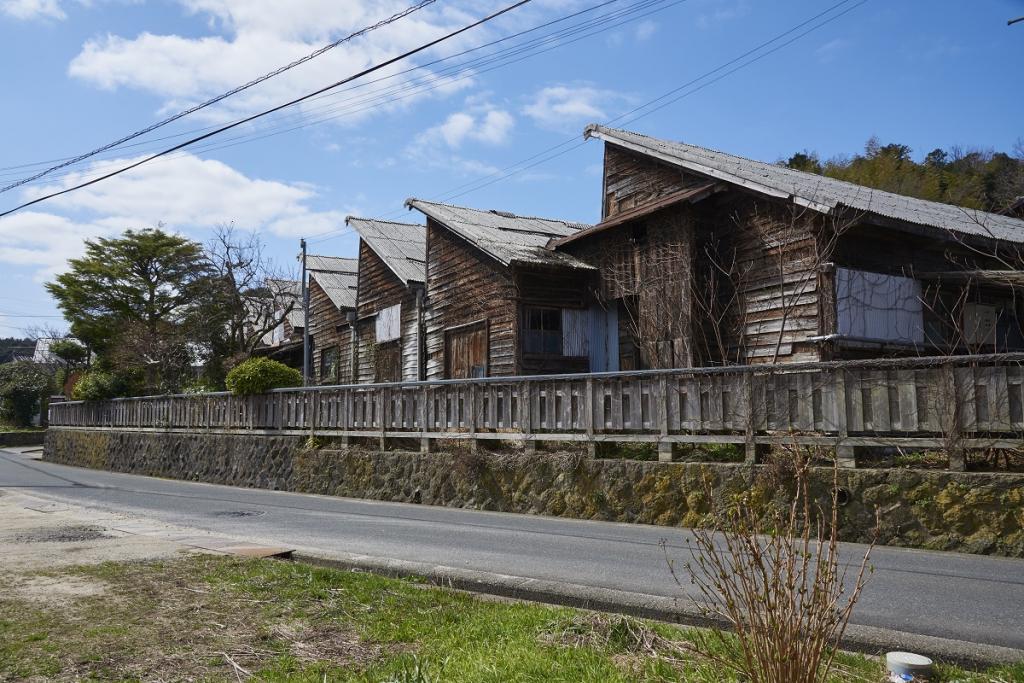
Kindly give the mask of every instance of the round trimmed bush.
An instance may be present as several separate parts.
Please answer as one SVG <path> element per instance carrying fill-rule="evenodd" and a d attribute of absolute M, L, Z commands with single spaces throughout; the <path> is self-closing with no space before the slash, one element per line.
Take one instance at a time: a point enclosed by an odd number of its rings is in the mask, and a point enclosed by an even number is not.
<path fill-rule="evenodd" d="M 300 372 L 277 361 L 262 357 L 257 357 L 245 361 L 234 368 L 227 374 L 225 382 L 228 389 L 235 395 L 246 395 L 259 394 L 277 388 L 293 387 L 302 385 L 302 376 Z"/>

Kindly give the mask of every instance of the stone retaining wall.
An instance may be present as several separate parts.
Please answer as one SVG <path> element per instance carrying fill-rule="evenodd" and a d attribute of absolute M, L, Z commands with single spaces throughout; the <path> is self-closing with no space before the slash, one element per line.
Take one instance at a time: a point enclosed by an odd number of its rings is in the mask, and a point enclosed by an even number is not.
<path fill-rule="evenodd" d="M 43 445 L 45 432 L 43 430 L 33 431 L 0 432 L 0 448 L 39 445 Z"/>
<path fill-rule="evenodd" d="M 45 461 L 154 476 L 249 487 L 521 513 L 672 526 L 696 526 L 708 524 L 714 506 L 741 499 L 745 505 L 781 504 L 786 498 L 786 475 L 775 467 L 728 464 L 665 463 L 581 458 L 567 453 L 505 454 L 379 452 L 355 449 L 304 449 L 301 437 L 96 431 L 51 428 L 46 434 Z M 1024 557 L 1024 475 L 893 469 L 840 470 L 840 485 L 847 500 L 841 511 L 841 534 L 844 541 L 870 541 L 876 509 L 881 513 L 880 544 Z M 812 481 L 817 496 L 825 497 L 833 470 L 816 469 Z M 712 501 L 706 482 L 716 491 Z"/>

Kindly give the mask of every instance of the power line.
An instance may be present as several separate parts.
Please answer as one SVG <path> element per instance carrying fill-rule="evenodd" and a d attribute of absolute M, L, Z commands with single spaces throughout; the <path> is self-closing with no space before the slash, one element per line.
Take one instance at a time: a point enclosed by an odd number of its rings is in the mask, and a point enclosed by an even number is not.
<path fill-rule="evenodd" d="M 405 82 L 390 89 L 337 106 L 333 103 L 292 115 L 293 120 L 300 121 L 294 125 L 272 127 L 267 131 L 243 134 L 219 143 L 203 145 L 197 149 L 201 152 L 218 150 L 290 132 L 321 123 L 356 114 L 426 92 L 566 46 L 615 27 L 682 3 L 687 0 L 642 0 L 626 7 L 492 53 L 454 65 L 415 80 Z M 363 82 L 317 98 L 332 97 L 390 79 L 452 59 L 570 19 L 618 1 L 608 0 L 599 4 L 444 58 L 376 79 Z M 311 117 L 310 112 L 325 107 L 327 116 Z M 59 178 L 72 175 L 78 171 L 69 171 L 50 178 Z M 153 141 L 126 146 L 150 145 Z M 477 70 L 481 64 L 490 68 Z M 576 36 L 569 40 L 561 40 L 570 36 Z M 183 134 L 166 137 L 179 137 Z"/>
<path fill-rule="evenodd" d="M 605 125 L 616 123 L 624 125 L 634 122 L 689 96 L 778 51 L 841 17 L 867 2 L 862 0 L 834 14 L 832 13 L 855 0 L 842 0 L 837 3 L 712 69 L 626 112 L 606 121 Z M 448 201 L 466 195 L 562 156 L 582 147 L 587 143 L 574 136 L 504 168 L 453 188 L 440 196 L 439 201 Z M 335 234 L 328 233 L 319 237 L 315 242 L 321 242 L 343 236 L 346 230 L 342 229 Z M 381 219 L 402 215 L 402 209 L 382 214 Z M 794 33 L 798 34 L 780 44 L 775 44 Z M 711 80 L 697 84 L 716 74 L 720 74 Z M 771 50 L 761 51 L 773 45 Z"/>
<path fill-rule="evenodd" d="M 421 0 L 420 2 L 374 24 L 361 29 L 324 46 L 305 56 L 214 97 L 184 110 L 153 124 L 93 150 L 64 161 L 40 172 L 0 188 L 0 194 L 45 176 L 54 171 L 81 161 L 134 139 L 237 94 L 309 61 L 349 41 L 397 21 L 437 1 L 435 0 Z"/>
<path fill-rule="evenodd" d="M 627 112 L 608 120 L 605 125 L 614 124 L 625 125 L 636 121 L 697 92 L 750 65 L 780 50 L 812 32 L 841 17 L 867 1 L 861 0 L 855 4 L 815 25 L 785 42 L 757 55 L 691 90 L 687 89 L 715 74 L 757 53 L 761 50 L 825 16 L 854 0 L 842 1 L 711 70 L 638 106 Z M 580 142 L 575 136 L 517 163 L 477 180 L 457 187 L 442 196 L 442 200 L 451 200 L 478 190 L 551 160 L 583 146 L 586 142 Z M 548 156 L 543 156 L 568 145 L 577 142 L 572 147 Z M 543 157 L 539 160 L 519 168 L 524 163 Z M 676 97 L 663 101 L 682 91 L 687 91 Z M 497 174 L 502 174 L 492 180 L 486 179 Z M 650 108 L 658 102 L 663 102 L 656 107 Z M 454 192 L 467 187 L 464 191 Z"/>
<path fill-rule="evenodd" d="M 605 1 L 578 11 L 549 21 L 525 30 L 517 32 L 472 48 L 391 74 L 344 89 L 330 95 L 319 95 L 312 100 L 339 94 L 401 76 L 416 70 L 421 70 L 442 62 L 457 58 L 465 55 L 509 40 L 576 17 L 614 3 L 620 0 L 605 0 Z M 6 171 L 45 165 L 74 159 L 76 157 L 63 157 L 59 158 L 8 166 L 0 166 L 0 171 Z M 212 125 L 152 139 L 148 141 L 124 146 L 129 148 L 209 130 L 217 126 Z"/>
<path fill-rule="evenodd" d="M 233 128 L 294 105 L 391 65 L 432 47 L 527 4 L 533 0 L 519 0 L 519 1 L 485 17 L 413 49 L 317 90 L 284 103 L 190 139 L 138 161 L 101 176 L 68 188 L 47 194 L 0 213 L 1 218 L 16 211 L 57 196 L 63 195 L 110 178 L 142 165 L 146 163 Z"/>

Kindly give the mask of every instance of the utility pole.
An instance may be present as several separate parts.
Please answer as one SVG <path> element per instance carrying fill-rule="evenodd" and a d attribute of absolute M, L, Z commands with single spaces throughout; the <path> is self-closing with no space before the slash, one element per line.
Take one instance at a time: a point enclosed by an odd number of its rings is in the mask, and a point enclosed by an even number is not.
<path fill-rule="evenodd" d="M 303 322 L 303 386 L 309 386 L 310 372 L 309 333 L 310 318 L 309 313 L 309 294 L 307 280 L 307 250 L 306 239 L 300 239 L 302 265 L 301 274 L 301 285 L 302 307 L 304 317 Z"/>

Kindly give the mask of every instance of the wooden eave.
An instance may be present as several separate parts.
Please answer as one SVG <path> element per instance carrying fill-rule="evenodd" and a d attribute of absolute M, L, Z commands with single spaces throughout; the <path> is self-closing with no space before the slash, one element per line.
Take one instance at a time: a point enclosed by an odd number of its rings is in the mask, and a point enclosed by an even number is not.
<path fill-rule="evenodd" d="M 723 191 L 728 187 L 726 183 L 711 181 L 697 186 L 688 188 L 672 193 L 652 202 L 647 203 L 620 213 L 611 218 L 575 234 L 550 240 L 547 245 L 547 249 L 556 249 L 560 247 L 622 225 L 634 220 L 648 216 L 656 212 L 680 203 L 696 203 L 716 193 Z"/>

